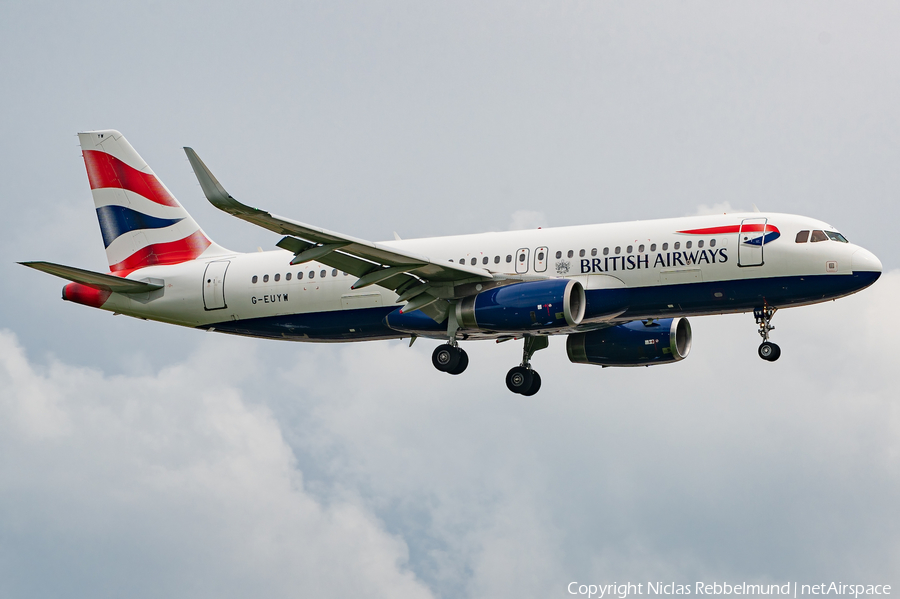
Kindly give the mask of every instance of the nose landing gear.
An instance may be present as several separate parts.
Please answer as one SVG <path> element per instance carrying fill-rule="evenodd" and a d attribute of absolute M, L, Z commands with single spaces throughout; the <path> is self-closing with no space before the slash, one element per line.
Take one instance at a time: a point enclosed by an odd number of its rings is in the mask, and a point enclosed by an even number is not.
<path fill-rule="evenodd" d="M 776 361 L 781 355 L 781 350 L 778 345 L 769 341 L 769 332 L 775 328 L 770 323 L 778 308 L 765 307 L 754 309 L 754 317 L 759 327 L 759 333 L 763 340 L 758 349 L 758 354 L 762 359 L 772 362 Z"/>
<path fill-rule="evenodd" d="M 510 391 L 526 396 L 531 396 L 537 393 L 541 386 L 541 376 L 530 366 L 530 359 L 536 351 L 548 347 L 549 343 L 548 337 L 544 335 L 526 335 L 523 350 L 523 360 L 520 366 L 514 367 L 506 375 L 506 385 Z"/>

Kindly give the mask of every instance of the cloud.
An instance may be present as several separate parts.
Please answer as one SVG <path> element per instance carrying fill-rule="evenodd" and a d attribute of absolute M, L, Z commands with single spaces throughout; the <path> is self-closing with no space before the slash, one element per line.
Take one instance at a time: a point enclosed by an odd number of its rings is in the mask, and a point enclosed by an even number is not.
<path fill-rule="evenodd" d="M 0 331 L 0 489 L 0 595 L 7 596 L 246 596 L 334 596 L 431 597 L 430 592 L 406 569 L 407 549 L 402 540 L 388 533 L 363 505 L 348 499 L 323 504 L 305 491 L 303 478 L 276 422 L 265 406 L 248 400 L 236 385 L 258 367 L 254 359 L 238 359 L 210 345 L 185 363 L 169 366 L 150 376 L 110 376 L 55 361 L 44 367 L 30 364 L 12 333 Z"/>

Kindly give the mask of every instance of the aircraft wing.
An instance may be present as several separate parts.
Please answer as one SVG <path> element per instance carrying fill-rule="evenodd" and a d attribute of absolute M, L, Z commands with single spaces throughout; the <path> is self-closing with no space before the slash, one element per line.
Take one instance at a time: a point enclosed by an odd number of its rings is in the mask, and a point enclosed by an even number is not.
<path fill-rule="evenodd" d="M 521 276 L 493 273 L 481 268 L 448 262 L 437 262 L 428 257 L 305 224 L 246 205 L 234 199 L 224 188 L 192 149 L 185 146 L 185 151 L 207 199 L 216 207 L 239 218 L 280 234 L 288 236 L 278 242 L 277 246 L 295 253 L 292 265 L 314 260 L 359 277 L 353 287 L 359 288 L 374 284 L 393 290 L 401 296 L 398 301 L 413 300 L 403 310 L 412 312 L 416 303 L 428 302 L 427 298 L 412 299 L 428 290 L 435 299 L 447 296 L 447 291 L 437 294 L 436 289 L 466 284 L 512 282 L 525 279 Z"/>
<path fill-rule="evenodd" d="M 77 283 L 101 290 L 127 294 L 132 293 L 144 293 L 161 289 L 163 285 L 132 280 L 117 276 L 95 272 L 48 262 L 34 261 L 30 262 L 20 262 L 19 264 Z"/>

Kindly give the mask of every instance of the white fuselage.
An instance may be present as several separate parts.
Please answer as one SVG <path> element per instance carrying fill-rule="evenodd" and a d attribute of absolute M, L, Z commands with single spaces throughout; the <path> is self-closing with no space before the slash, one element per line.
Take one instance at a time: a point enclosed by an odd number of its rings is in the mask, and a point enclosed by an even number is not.
<path fill-rule="evenodd" d="M 747 311 L 763 304 L 783 307 L 813 303 L 853 293 L 877 279 L 850 280 L 863 272 L 880 272 L 882 266 L 872 254 L 854 244 L 834 241 L 795 243 L 795 237 L 800 230 L 835 231 L 829 224 L 805 217 L 782 214 L 751 213 L 716 215 L 392 241 L 382 244 L 429 257 L 432 261 L 472 264 L 493 272 L 576 279 L 584 286 L 590 301 L 614 290 L 627 290 L 630 298 L 627 310 L 609 317 L 614 320 Z M 316 262 L 291 266 L 292 252 L 278 251 L 224 254 L 174 265 L 144 267 L 129 273 L 128 279 L 163 282 L 164 289 L 140 295 L 112 294 L 102 308 L 124 314 L 186 326 L 297 340 L 350 340 L 406 336 L 403 331 L 373 330 L 376 321 L 398 306 L 396 293 L 374 285 L 355 290 L 350 288 L 357 278 Z M 751 219 L 766 219 L 781 235 L 754 248 L 741 241 L 739 232 L 715 232 Z M 286 324 L 282 334 L 262 323 L 289 323 L 304 315 L 307 323 L 297 330 Z M 327 320 L 330 333 L 317 337 L 312 316 Z M 366 314 L 365 323 L 353 324 L 356 315 Z M 714 230 L 710 233 L 683 232 Z"/>

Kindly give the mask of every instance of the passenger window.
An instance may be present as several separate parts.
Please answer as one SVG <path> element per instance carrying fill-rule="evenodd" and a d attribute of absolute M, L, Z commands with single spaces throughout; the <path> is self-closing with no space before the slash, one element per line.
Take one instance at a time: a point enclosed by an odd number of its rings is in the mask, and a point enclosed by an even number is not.
<path fill-rule="evenodd" d="M 676 250 L 680 249 L 680 242 L 675 242 L 674 245 L 674 249 Z"/>
<path fill-rule="evenodd" d="M 810 241 L 815 242 L 827 241 L 828 238 L 823 231 L 819 230 L 813 230 Z"/>
<path fill-rule="evenodd" d="M 476 265 L 477 263 L 477 258 L 473 257 L 470 262 L 472 266 Z"/>
<path fill-rule="evenodd" d="M 645 247 L 642 243 L 638 248 L 638 253 L 643 253 L 644 251 Z"/>
<path fill-rule="evenodd" d="M 617 254 L 617 255 L 621 253 L 621 246 L 617 246 L 615 249 L 615 254 Z"/>
<path fill-rule="evenodd" d="M 807 243 L 809 238 L 810 230 L 802 230 L 796 235 L 795 242 L 798 243 Z"/>
<path fill-rule="evenodd" d="M 710 247 L 715 247 L 716 243 L 716 241 L 715 239 L 711 239 L 710 242 Z"/>
<path fill-rule="evenodd" d="M 579 253 L 580 258 L 581 257 L 584 257 L 586 253 L 584 249 L 581 249 Z"/>
<path fill-rule="evenodd" d="M 567 255 L 568 258 L 573 258 L 574 254 L 574 251 L 572 250 L 568 250 Z"/>
<path fill-rule="evenodd" d="M 699 248 L 703 248 L 704 246 L 704 240 L 699 240 L 698 242 L 698 246 Z"/>
<path fill-rule="evenodd" d="M 325 277 L 326 277 L 327 272 L 323 268 L 320 273 L 320 277 L 324 278 Z"/>
<path fill-rule="evenodd" d="M 538 259 L 539 261 L 543 261 L 545 256 L 543 251 L 542 251 L 538 253 Z"/>
<path fill-rule="evenodd" d="M 498 255 L 497 254 L 494 258 L 494 262 L 495 264 L 499 264 L 500 262 L 500 256 Z"/>
<path fill-rule="evenodd" d="M 662 246 L 662 250 L 664 251 L 668 250 L 668 243 L 664 243 Z"/>
<path fill-rule="evenodd" d="M 591 256 L 596 256 L 598 252 L 597 248 L 593 248 L 591 251 Z"/>
<path fill-rule="evenodd" d="M 626 252 L 629 254 L 631 254 L 633 249 L 633 246 L 629 245 L 628 247 L 627 245 Z"/>
<path fill-rule="evenodd" d="M 524 262 L 526 258 L 526 255 L 523 253 L 519 255 L 519 262 Z"/>
<path fill-rule="evenodd" d="M 462 258 L 458 260 L 460 265 L 464 265 L 465 264 L 465 260 L 466 259 Z"/>
<path fill-rule="evenodd" d="M 302 280 L 303 278 L 303 272 L 301 271 L 300 270 L 297 274 L 297 278 L 298 280 Z"/>
<path fill-rule="evenodd" d="M 268 282 L 269 278 L 269 275 L 267 274 L 263 276 L 263 281 L 264 283 Z"/>
<path fill-rule="evenodd" d="M 603 255 L 605 256 L 609 254 L 609 248 L 607 247 L 606 246 L 603 250 Z"/>
<path fill-rule="evenodd" d="M 276 282 L 280 281 L 280 273 L 276 273 L 278 274 L 274 275 L 274 281 Z"/>
<path fill-rule="evenodd" d="M 507 263 L 511 263 L 512 261 L 512 255 L 507 255 L 506 260 Z"/>
<path fill-rule="evenodd" d="M 287 274 L 286 272 L 285 279 L 286 281 L 290 281 L 292 277 L 292 273 L 288 272 Z"/>
<path fill-rule="evenodd" d="M 251 280 L 252 283 L 255 284 L 258 282 L 258 276 L 254 275 Z"/>
<path fill-rule="evenodd" d="M 337 269 L 333 269 L 332 272 L 332 277 L 336 277 L 338 273 Z"/>
<path fill-rule="evenodd" d="M 315 275 L 315 271 L 310 271 L 308 274 L 308 278 L 310 279 L 314 279 Z"/>
<path fill-rule="evenodd" d="M 655 244 L 651 244 L 650 251 L 656 251 L 657 245 L 654 243 Z"/>
<path fill-rule="evenodd" d="M 486 256 L 485 256 L 482 261 L 483 264 L 486 265 L 488 264 L 489 260 L 490 259 Z"/>
<path fill-rule="evenodd" d="M 687 241 L 686 244 L 686 249 L 690 249 L 692 246 L 692 241 Z"/>

